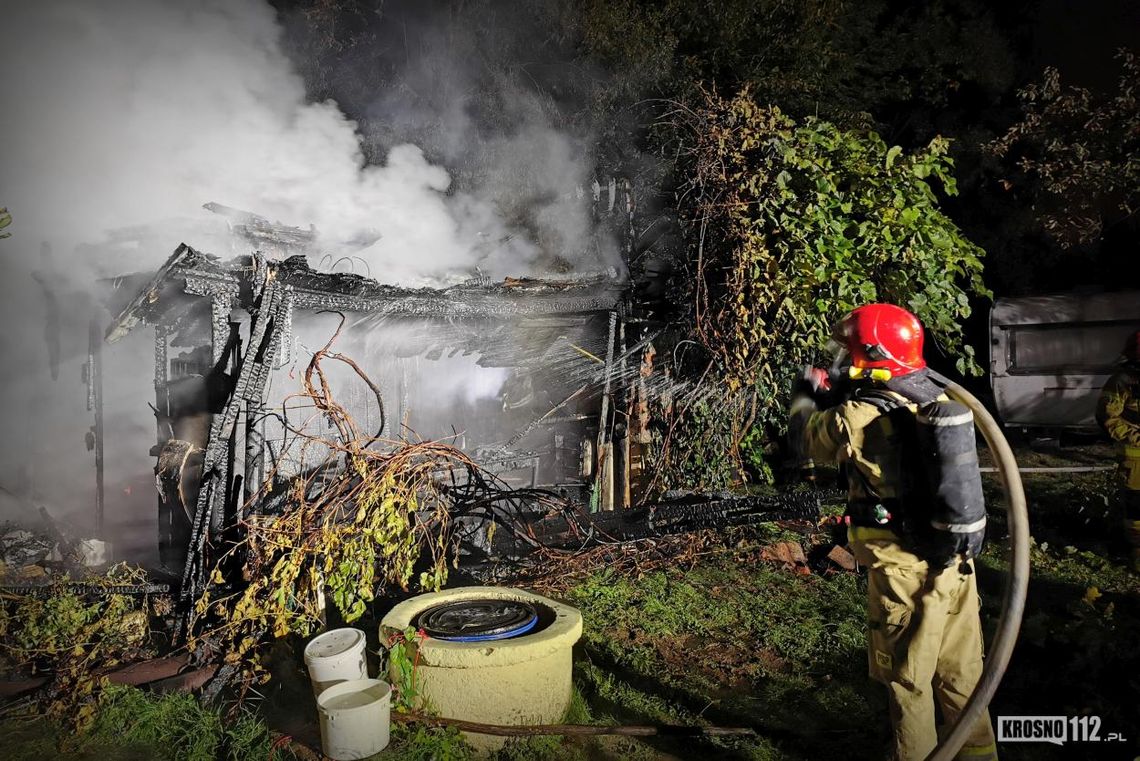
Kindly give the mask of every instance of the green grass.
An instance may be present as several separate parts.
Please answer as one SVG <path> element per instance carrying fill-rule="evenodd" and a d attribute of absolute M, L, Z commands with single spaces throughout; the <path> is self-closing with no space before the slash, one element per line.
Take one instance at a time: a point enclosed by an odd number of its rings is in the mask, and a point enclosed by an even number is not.
<path fill-rule="evenodd" d="M 773 656 L 770 663 L 740 664 L 756 676 L 792 670 L 824 673 L 832 666 L 841 666 L 845 656 L 862 649 L 866 629 L 862 619 L 865 590 L 857 575 L 800 576 L 765 563 L 743 566 L 730 563 L 701 564 L 686 573 L 654 573 L 635 581 L 616 577 L 607 571 L 593 575 L 571 592 L 571 601 L 582 609 L 586 622 L 586 641 L 624 665 L 642 665 L 673 642 L 682 641 L 696 671 L 726 652 L 737 655 L 740 648 Z"/>
<path fill-rule="evenodd" d="M 1031 538 L 1030 558 L 1033 583 L 1073 587 L 1081 592 L 1094 587 L 1100 592 L 1131 596 L 1140 595 L 1140 575 L 1129 570 L 1125 563 L 1125 557 L 1109 557 L 1071 545 L 1055 546 L 1045 542 L 1038 543 L 1035 538 Z M 1003 572 L 1008 562 L 1008 549 L 1003 545 L 995 544 L 986 549 L 980 563 L 996 572 Z"/>
<path fill-rule="evenodd" d="M 813 758 L 824 749 L 820 738 L 872 738 L 881 704 L 865 685 L 865 587 L 857 575 L 802 576 L 763 562 L 740 563 L 729 556 L 700 563 L 689 571 L 657 572 L 633 581 L 602 570 L 571 590 L 570 601 L 582 610 L 585 620 L 585 659 L 577 669 L 594 705 L 606 706 L 614 719 L 658 723 L 752 726 L 776 740 L 658 743 L 664 751 L 684 756 L 702 753 L 729 753 L 751 758 Z"/>
<path fill-rule="evenodd" d="M 49 758 L 79 761 L 127 761 L 135 759 L 154 761 L 267 761 L 292 757 L 273 750 L 268 728 L 258 717 L 244 712 L 233 720 L 224 720 L 221 714 L 200 704 L 193 696 L 185 694 L 154 696 L 132 687 L 112 686 L 104 690 L 103 701 L 92 725 L 80 734 L 73 734 L 44 718 L 10 719 L 0 727 L 9 761 L 38 761 Z"/>
<path fill-rule="evenodd" d="M 1023 474 L 1032 538 L 1030 553 L 1031 573 L 1027 604 L 1017 648 L 991 709 L 993 715 L 1059 715 L 1092 714 L 1101 716 L 1104 732 L 1122 731 L 1135 742 L 1140 736 L 1140 650 L 1135 646 L 1140 632 L 1140 576 L 1127 569 L 1128 553 L 1112 472 L 1054 474 L 1044 473 Z M 983 618 L 991 632 L 1000 610 L 1009 552 L 1001 539 L 1005 526 L 1000 494 L 996 478 L 984 479 L 991 508 L 991 540 L 978 566 L 983 595 Z M 1018 452 L 1019 461 L 1028 465 L 1105 464 L 1111 455 L 1104 447 L 1078 451 L 1068 463 L 1064 451 Z M 1002 746 L 1003 759 L 1060 759 L 1080 756 L 1077 749 L 1034 744 Z M 1140 746 L 1133 744 L 1127 752 L 1120 747 L 1121 757 L 1133 757 Z M 1107 750 L 1103 756 L 1092 754 L 1087 757 L 1115 757 Z"/>
<path fill-rule="evenodd" d="M 107 701 L 102 705 L 90 734 L 92 740 L 102 743 L 123 742 L 161 749 L 170 761 L 210 761 L 221 758 L 242 761 L 246 759 L 265 759 L 274 757 L 268 729 L 256 716 L 244 711 L 236 720 L 227 721 L 216 711 L 202 705 L 194 696 L 186 694 L 171 694 L 154 697 L 133 688 L 112 686 L 106 691 Z"/>
<path fill-rule="evenodd" d="M 443 729 L 429 729 L 418 725 L 392 724 L 390 746 L 374 758 L 381 759 L 390 759 L 394 761 L 466 761 L 472 757 L 471 750 L 463 741 L 459 731 Z"/>

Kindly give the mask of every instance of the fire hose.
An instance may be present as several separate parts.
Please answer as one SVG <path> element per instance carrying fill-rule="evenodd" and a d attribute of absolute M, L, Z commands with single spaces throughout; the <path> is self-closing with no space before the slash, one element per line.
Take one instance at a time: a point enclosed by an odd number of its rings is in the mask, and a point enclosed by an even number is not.
<path fill-rule="evenodd" d="M 997 629 L 980 679 L 953 727 L 928 756 L 926 761 L 951 761 L 962 747 L 975 724 L 985 713 L 999 685 L 1009 663 L 1019 632 L 1024 611 L 1030 569 L 1028 511 L 1020 474 L 1012 451 L 999 425 L 976 397 L 954 382 L 932 373 L 933 379 L 943 386 L 948 396 L 969 408 L 973 414 L 976 427 L 981 432 L 994 459 L 1005 496 L 1010 553 L 1008 572 Z"/>

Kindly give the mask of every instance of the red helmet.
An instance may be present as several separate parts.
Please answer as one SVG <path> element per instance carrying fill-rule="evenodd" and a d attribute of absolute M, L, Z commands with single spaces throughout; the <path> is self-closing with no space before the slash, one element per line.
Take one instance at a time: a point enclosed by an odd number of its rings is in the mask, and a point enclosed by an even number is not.
<path fill-rule="evenodd" d="M 855 309 L 836 326 L 834 339 L 845 347 L 850 355 L 853 367 L 862 370 L 880 369 L 888 371 L 891 377 L 898 377 L 926 368 L 923 356 L 923 328 L 917 317 L 903 308 L 890 304 L 869 304 Z"/>

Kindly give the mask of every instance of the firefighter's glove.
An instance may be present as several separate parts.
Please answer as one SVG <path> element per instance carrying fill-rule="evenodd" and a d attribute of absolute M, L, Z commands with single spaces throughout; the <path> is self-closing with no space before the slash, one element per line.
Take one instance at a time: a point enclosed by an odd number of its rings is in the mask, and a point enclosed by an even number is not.
<path fill-rule="evenodd" d="M 792 389 L 793 398 L 802 395 L 810 397 L 817 402 L 830 391 L 831 383 L 827 371 L 809 366 L 804 366 Z"/>

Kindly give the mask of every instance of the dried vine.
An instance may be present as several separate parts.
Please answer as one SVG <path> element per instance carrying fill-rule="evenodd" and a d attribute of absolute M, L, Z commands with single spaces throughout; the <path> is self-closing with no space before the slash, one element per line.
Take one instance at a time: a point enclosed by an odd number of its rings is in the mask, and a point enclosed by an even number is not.
<path fill-rule="evenodd" d="M 322 465 L 288 481 L 283 500 L 272 493 L 282 488 L 273 471 L 247 505 L 240 528 L 244 538 L 217 560 L 204 592 L 195 604 L 190 647 L 225 653 L 225 662 L 242 668 L 246 677 L 258 675 L 254 652 L 265 640 L 290 634 L 309 635 L 321 624 L 326 601 L 333 603 L 348 623 L 360 618 L 378 591 L 416 584 L 424 590 L 437 590 L 446 582 L 449 568 L 456 563 L 456 518 L 467 514 L 504 522 L 508 505 L 547 498 L 541 491 L 510 491 L 487 474 L 461 450 L 441 442 L 380 441 L 375 435 L 363 435 L 347 410 L 335 399 L 321 363 L 329 358 L 347 364 L 380 398 L 378 390 L 354 361 L 330 350 L 344 325 L 344 319 L 326 345 L 314 354 L 302 377 L 302 391 L 285 399 L 283 406 L 300 397 L 317 412 L 300 425 L 281 415 L 287 430 L 302 440 L 302 453 L 322 446 L 328 453 Z M 319 435 L 307 429 L 317 419 L 328 420 L 336 436 Z M 229 581 L 234 563 L 240 564 L 244 583 L 236 587 Z M 272 513 L 258 511 L 273 495 L 276 505 Z"/>

